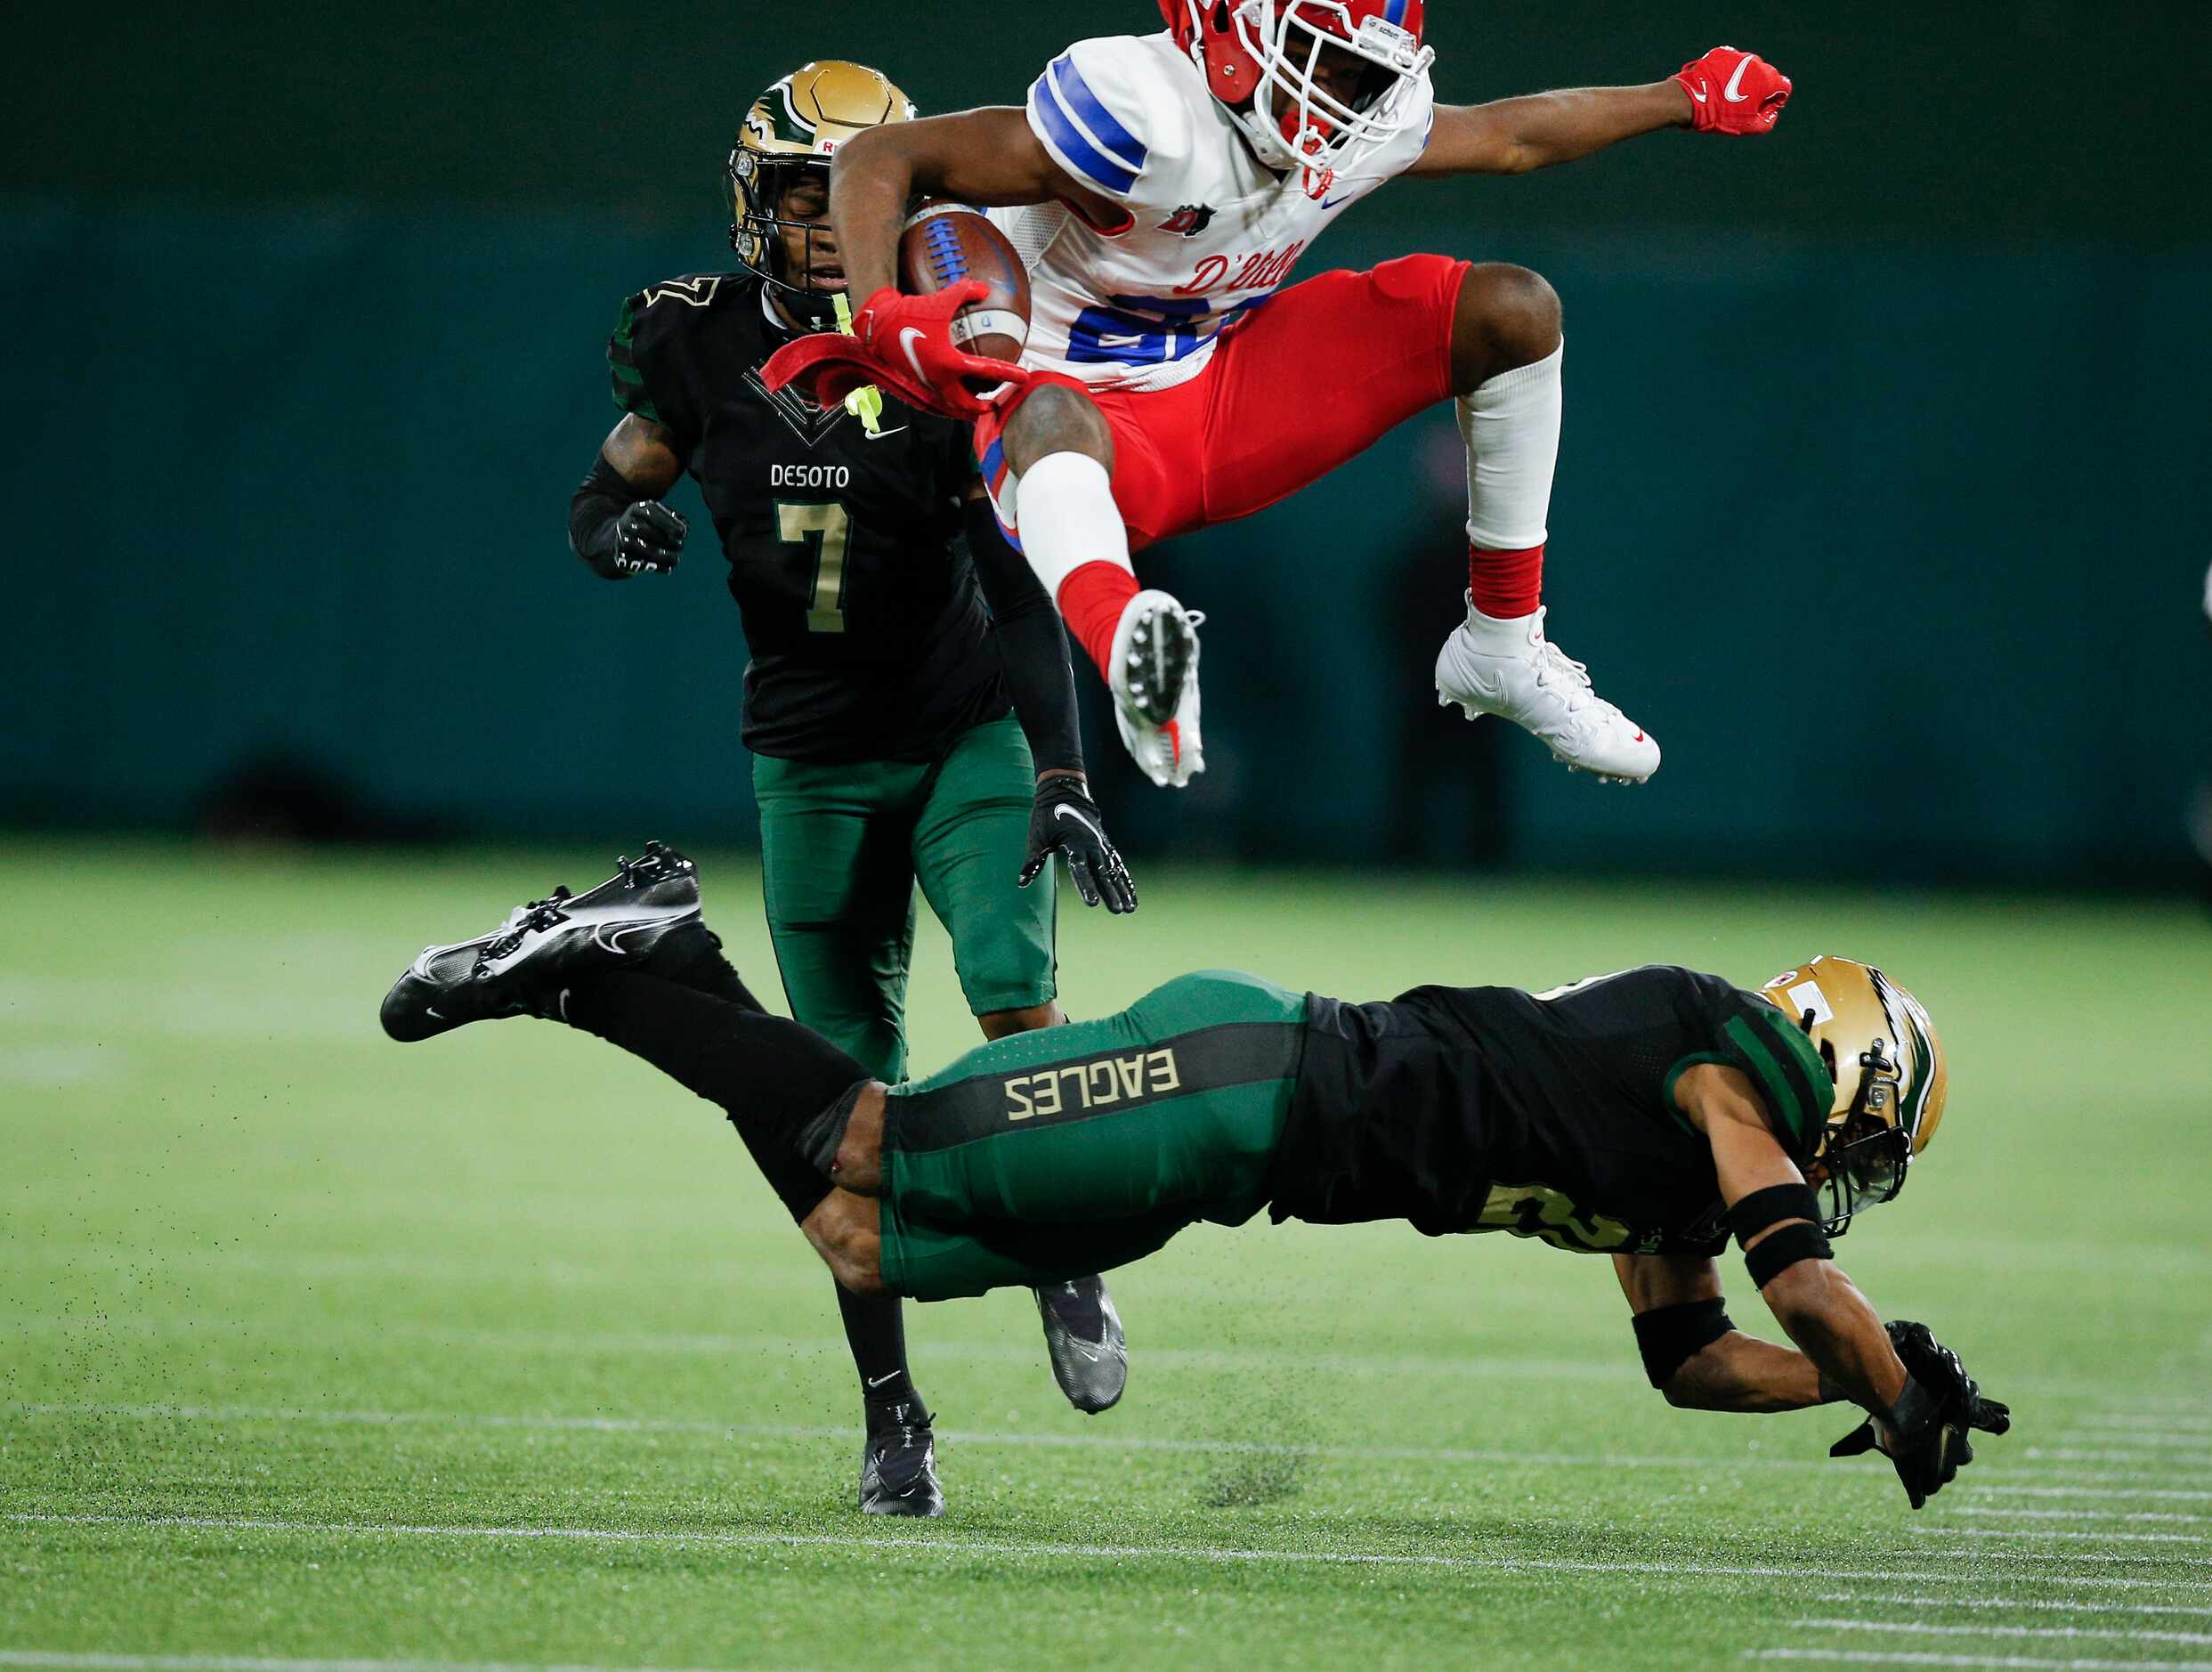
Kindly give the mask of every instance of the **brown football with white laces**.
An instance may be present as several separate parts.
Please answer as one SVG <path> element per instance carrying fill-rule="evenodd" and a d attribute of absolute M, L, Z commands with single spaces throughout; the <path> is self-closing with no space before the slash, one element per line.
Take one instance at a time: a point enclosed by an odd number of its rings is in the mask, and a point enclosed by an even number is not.
<path fill-rule="evenodd" d="M 900 242 L 900 285 L 907 295 L 929 295 L 973 279 L 989 286 L 988 295 L 961 309 L 951 331 L 955 344 L 967 352 L 987 358 L 1018 362 L 1030 326 L 1031 290 L 1027 272 L 1011 242 L 980 211 L 967 206 L 941 201 L 925 204 L 909 219 Z"/>

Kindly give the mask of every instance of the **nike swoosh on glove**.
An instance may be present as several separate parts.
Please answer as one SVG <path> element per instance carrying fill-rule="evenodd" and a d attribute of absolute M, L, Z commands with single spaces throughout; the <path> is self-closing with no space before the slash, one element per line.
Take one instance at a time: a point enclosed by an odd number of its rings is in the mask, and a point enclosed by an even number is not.
<path fill-rule="evenodd" d="M 1138 905 L 1133 881 L 1122 859 L 1104 830 L 1102 816 L 1082 779 L 1061 775 L 1043 780 L 1036 788 L 1030 826 L 1026 861 L 1017 881 L 1025 889 L 1045 870 L 1056 850 L 1065 857 L 1071 880 L 1086 907 L 1104 903 L 1112 914 L 1132 913 Z"/>
<path fill-rule="evenodd" d="M 1772 131 L 1794 89 L 1791 80 L 1758 55 L 1723 45 L 1685 65 L 1673 78 L 1687 90 L 1691 101 L 1695 130 L 1738 136 L 1761 134 Z"/>

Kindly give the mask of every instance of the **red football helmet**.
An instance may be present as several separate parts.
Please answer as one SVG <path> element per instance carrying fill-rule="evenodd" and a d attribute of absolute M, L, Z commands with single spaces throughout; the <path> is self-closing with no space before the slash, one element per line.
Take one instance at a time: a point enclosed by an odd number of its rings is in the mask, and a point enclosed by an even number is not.
<path fill-rule="evenodd" d="M 1200 69 L 1212 94 L 1234 115 L 1264 163 L 1277 168 L 1335 166 L 1356 151 L 1393 138 L 1412 118 L 1410 90 L 1433 61 L 1434 51 L 1422 43 L 1426 0 L 1159 0 L 1173 38 Z M 1358 93 L 1349 101 L 1327 92 L 1315 77 L 1324 47 L 1338 48 L 1373 67 Z"/>

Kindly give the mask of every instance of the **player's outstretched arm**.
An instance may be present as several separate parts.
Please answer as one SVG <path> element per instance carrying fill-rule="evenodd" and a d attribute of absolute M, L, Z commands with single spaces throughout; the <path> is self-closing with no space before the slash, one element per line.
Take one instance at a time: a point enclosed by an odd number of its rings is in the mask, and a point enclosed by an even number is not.
<path fill-rule="evenodd" d="M 1868 1412 L 1872 1420 L 1834 1449 L 1838 1457 L 1876 1449 L 1889 1458 L 1916 1510 L 1974 1458 L 1969 1429 L 2002 1433 L 2010 1424 L 2005 1408 L 1983 1400 L 1957 1359 L 1918 1326 L 1884 1326 L 1872 1306 L 1833 1260 L 1815 1197 L 1772 1130 L 1750 1079 L 1738 1068 L 1710 1063 L 1691 1067 L 1677 1083 L 1676 1102 L 1709 1140 L 1730 1223 L 1743 1246 L 1747 1268 L 1778 1322 L 1835 1389 Z"/>
<path fill-rule="evenodd" d="M 1771 131 L 1790 95 L 1792 83 L 1755 54 L 1720 46 L 1665 80 L 1641 85 L 1559 91 L 1468 106 L 1438 106 L 1427 149 L 1408 172 L 1423 176 L 1519 174 L 1579 159 L 1625 140 L 1673 126 L 1746 136 Z"/>
<path fill-rule="evenodd" d="M 1121 210 L 1069 176 L 1044 150 L 1021 107 L 1006 105 L 879 126 L 854 135 L 834 157 L 831 173 L 831 219 L 854 297 L 865 299 L 897 284 L 897 241 L 915 198 L 943 198 L 983 207 L 1032 205 L 1065 199 L 1106 226 L 1122 219 Z"/>
<path fill-rule="evenodd" d="M 1639 1350 L 1651 1384 L 1676 1408 L 1749 1413 L 1795 1410 L 1831 1401 L 1839 1396 L 1804 1353 L 1746 1335 L 1736 1327 L 1725 1311 L 1714 1262 L 1702 1257 L 1615 1254 L 1613 1265 L 1633 1311 Z"/>
<path fill-rule="evenodd" d="M 1709 1063 L 1692 1067 L 1677 1081 L 1677 1101 L 1710 1143 L 1723 1199 L 1744 1249 L 1747 1266 L 1776 1321 L 1844 1397 L 1878 1415 L 1887 1414 L 1908 1378 L 1874 1308 L 1835 1262 L 1815 1222 L 1817 1211 L 1803 1174 L 1769 1126 L 1766 1110 L 1748 1077 L 1737 1068 Z"/>
<path fill-rule="evenodd" d="M 683 472 L 669 431 L 659 424 L 634 413 L 625 416 L 606 438 L 590 472 L 571 498 L 570 540 L 572 552 L 603 579 L 620 580 L 639 573 L 664 573 L 675 568 L 687 530 L 687 520 L 659 502 Z"/>

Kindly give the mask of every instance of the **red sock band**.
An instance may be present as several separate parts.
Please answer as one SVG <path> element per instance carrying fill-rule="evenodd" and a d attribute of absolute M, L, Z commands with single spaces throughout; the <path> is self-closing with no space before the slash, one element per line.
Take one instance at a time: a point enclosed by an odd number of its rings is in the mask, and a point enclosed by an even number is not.
<path fill-rule="evenodd" d="M 1097 560 L 1077 567 L 1060 585 L 1057 603 L 1069 630 L 1105 675 L 1110 664 L 1114 634 L 1125 608 L 1139 589 L 1132 572 L 1118 564 Z"/>
<path fill-rule="evenodd" d="M 1532 613 L 1542 603 L 1542 576 L 1544 546 L 1513 551 L 1488 550 L 1470 547 L 1470 588 L 1474 606 L 1486 615 L 1499 619 L 1514 619 Z"/>

